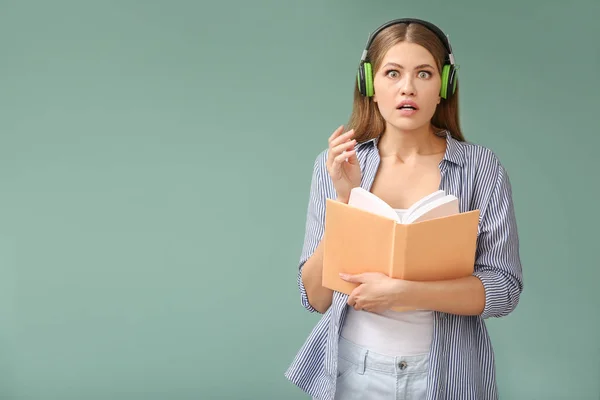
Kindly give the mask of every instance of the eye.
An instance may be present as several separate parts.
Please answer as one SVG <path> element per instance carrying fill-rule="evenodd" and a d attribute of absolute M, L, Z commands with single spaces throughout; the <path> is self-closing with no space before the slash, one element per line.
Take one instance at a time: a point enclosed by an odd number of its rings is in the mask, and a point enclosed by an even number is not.
<path fill-rule="evenodd" d="M 431 77 L 431 72 L 427 71 L 420 71 L 419 73 L 419 77 L 422 78 L 426 79 Z"/>
<path fill-rule="evenodd" d="M 395 78 L 399 77 L 399 72 L 395 70 L 388 70 L 385 75 L 391 78 Z"/>

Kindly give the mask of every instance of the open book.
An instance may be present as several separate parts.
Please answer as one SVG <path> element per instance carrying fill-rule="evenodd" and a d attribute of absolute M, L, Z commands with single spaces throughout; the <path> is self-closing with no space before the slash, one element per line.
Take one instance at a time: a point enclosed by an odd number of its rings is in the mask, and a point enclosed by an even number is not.
<path fill-rule="evenodd" d="M 372 193 L 362 188 L 358 187 L 351 190 L 348 205 L 395 220 L 400 223 L 413 223 L 423 221 L 430 219 L 453 215 L 459 213 L 459 206 L 458 199 L 452 195 L 446 195 L 443 190 L 436 191 L 420 199 L 416 202 L 405 212 L 400 214 L 381 199 Z"/>
<path fill-rule="evenodd" d="M 347 282 L 339 277 L 340 272 L 355 274 L 366 272 L 381 272 L 393 278 L 418 281 L 446 280 L 472 275 L 474 266 L 479 215 L 479 210 L 460 212 L 457 198 L 440 190 L 422 198 L 402 214 L 375 195 L 359 187 L 352 190 L 347 204 L 327 198 L 325 224 L 323 272 L 322 285 L 331 289 L 348 294 L 359 284 Z"/>

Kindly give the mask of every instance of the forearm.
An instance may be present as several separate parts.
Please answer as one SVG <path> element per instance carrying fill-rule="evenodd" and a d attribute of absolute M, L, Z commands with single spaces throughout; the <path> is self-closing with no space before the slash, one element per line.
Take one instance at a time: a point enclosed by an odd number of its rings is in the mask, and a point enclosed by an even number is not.
<path fill-rule="evenodd" d="M 407 281 L 398 281 L 398 289 L 395 302 L 397 306 L 407 306 L 419 309 L 431 310 L 460 315 L 481 315 L 485 306 L 485 291 L 482 282 L 475 275 L 463 278 L 444 281 L 423 282 Z"/>
<path fill-rule="evenodd" d="M 322 286 L 323 252 L 323 241 L 321 241 L 313 254 L 306 262 L 302 268 L 302 281 L 305 288 L 309 303 L 316 310 L 321 313 L 325 313 L 332 303 L 333 291 Z"/>

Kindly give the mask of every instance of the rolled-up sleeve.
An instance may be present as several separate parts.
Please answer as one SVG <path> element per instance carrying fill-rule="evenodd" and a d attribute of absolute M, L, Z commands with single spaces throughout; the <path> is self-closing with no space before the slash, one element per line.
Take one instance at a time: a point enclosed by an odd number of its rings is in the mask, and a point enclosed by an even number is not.
<path fill-rule="evenodd" d="M 317 156 L 314 164 L 309 195 L 309 201 L 306 218 L 304 242 L 302 248 L 298 269 L 297 281 L 301 296 L 301 303 L 309 312 L 318 312 L 309 303 L 306 291 L 302 279 L 302 268 L 315 251 L 324 234 L 326 196 L 326 192 L 324 184 L 326 171 L 324 164 L 326 153 L 323 152 Z"/>
<path fill-rule="evenodd" d="M 511 186 L 508 175 L 502 165 L 498 163 L 495 185 L 481 218 L 480 232 L 478 241 L 474 275 L 480 279 L 485 289 L 485 306 L 481 316 L 485 318 L 506 316 L 514 310 L 518 304 L 523 287 L 522 267 L 519 252 L 519 241 Z"/>

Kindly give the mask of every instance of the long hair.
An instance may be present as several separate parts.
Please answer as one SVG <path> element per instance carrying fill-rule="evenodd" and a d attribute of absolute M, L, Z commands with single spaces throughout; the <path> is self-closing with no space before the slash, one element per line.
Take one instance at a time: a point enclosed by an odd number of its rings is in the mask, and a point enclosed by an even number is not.
<path fill-rule="evenodd" d="M 372 64 L 373 78 L 379 69 L 385 55 L 390 48 L 399 43 L 404 41 L 421 45 L 430 52 L 435 60 L 438 71 L 441 75 L 443 65 L 447 52 L 442 42 L 435 34 L 425 27 L 417 23 L 403 23 L 389 26 L 380 32 L 374 39 L 368 50 L 368 60 Z M 381 135 L 385 129 L 385 121 L 381 115 L 372 97 L 362 96 L 359 92 L 355 76 L 353 108 L 348 124 L 348 129 L 354 129 L 356 141 L 360 143 Z M 459 117 L 459 93 L 457 81 L 456 92 L 448 99 L 441 99 L 431 120 L 434 129 L 441 131 L 448 130 L 454 139 L 461 141 L 465 140 L 461 131 Z"/>

